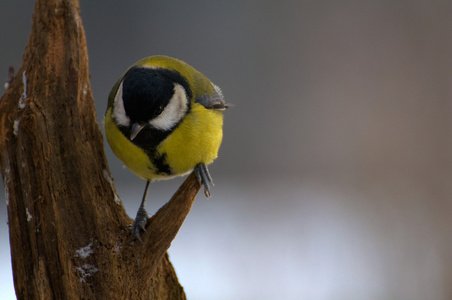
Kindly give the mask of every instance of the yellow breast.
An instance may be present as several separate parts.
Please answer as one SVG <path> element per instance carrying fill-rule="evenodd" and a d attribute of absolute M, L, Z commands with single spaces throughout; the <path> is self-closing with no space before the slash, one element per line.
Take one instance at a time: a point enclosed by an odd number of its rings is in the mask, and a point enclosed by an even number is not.
<path fill-rule="evenodd" d="M 190 112 L 176 129 L 161 143 L 157 149 L 158 153 L 166 153 L 167 162 L 176 175 L 181 175 L 186 173 L 193 169 L 199 163 L 211 164 L 217 156 L 222 139 L 222 135 L 223 115 L 221 111 L 210 110 L 205 108 L 201 105 L 194 103 Z"/>
<path fill-rule="evenodd" d="M 199 163 L 211 164 L 217 156 L 222 139 L 222 131 L 223 119 L 222 112 L 208 109 L 194 102 L 191 110 L 185 117 L 181 124 L 158 146 L 156 155 L 160 156 L 165 153 L 166 162 L 170 167 L 172 171 L 172 176 L 166 176 L 159 174 L 146 153 L 123 135 L 114 122 L 111 109 L 110 107 L 105 116 L 104 126 L 107 140 L 114 154 L 134 173 L 145 180 L 166 179 L 185 174 L 190 171 Z"/>

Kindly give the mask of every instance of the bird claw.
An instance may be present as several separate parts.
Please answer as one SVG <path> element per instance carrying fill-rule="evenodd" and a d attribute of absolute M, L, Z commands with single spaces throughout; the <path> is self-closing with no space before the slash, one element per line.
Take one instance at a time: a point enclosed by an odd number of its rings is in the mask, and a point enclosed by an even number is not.
<path fill-rule="evenodd" d="M 142 238 L 141 240 L 140 234 L 141 230 L 146 231 L 145 227 L 147 223 L 147 221 L 149 217 L 146 211 L 143 207 L 140 207 L 138 211 L 134 222 L 132 226 L 132 235 L 138 238 L 139 241 L 143 243 Z"/>
<path fill-rule="evenodd" d="M 211 197 L 210 190 L 210 185 L 214 186 L 214 184 L 211 176 L 207 167 L 208 166 L 203 163 L 197 164 L 194 170 L 197 178 L 201 186 L 204 186 L 204 193 L 207 198 Z"/>

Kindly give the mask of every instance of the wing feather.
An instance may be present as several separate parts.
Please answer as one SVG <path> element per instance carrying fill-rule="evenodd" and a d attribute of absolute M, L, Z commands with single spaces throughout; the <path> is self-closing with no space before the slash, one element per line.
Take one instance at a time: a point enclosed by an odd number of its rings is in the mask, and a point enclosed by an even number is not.
<path fill-rule="evenodd" d="M 220 88 L 216 85 L 212 84 L 214 88 L 214 93 L 211 95 L 202 95 L 196 98 L 195 102 L 200 104 L 206 108 L 208 109 L 217 110 L 224 110 L 229 107 L 228 106 L 225 102 L 223 94 Z"/>

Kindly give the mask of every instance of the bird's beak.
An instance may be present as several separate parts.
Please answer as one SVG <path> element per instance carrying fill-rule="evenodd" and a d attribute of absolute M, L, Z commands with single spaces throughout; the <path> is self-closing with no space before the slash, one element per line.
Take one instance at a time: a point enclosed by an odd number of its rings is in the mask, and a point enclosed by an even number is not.
<path fill-rule="evenodd" d="M 130 135 L 130 139 L 131 141 L 135 139 L 135 138 L 138 134 L 146 125 L 147 124 L 141 124 L 137 122 L 134 122 L 132 126 Z"/>

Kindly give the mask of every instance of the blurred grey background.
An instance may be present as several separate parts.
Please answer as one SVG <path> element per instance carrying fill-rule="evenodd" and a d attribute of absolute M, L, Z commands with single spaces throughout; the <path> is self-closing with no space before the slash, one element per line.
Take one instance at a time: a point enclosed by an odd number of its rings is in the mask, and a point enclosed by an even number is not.
<path fill-rule="evenodd" d="M 81 13 L 88 44 L 92 89 L 96 102 L 98 120 L 101 125 L 110 88 L 128 66 L 145 56 L 163 54 L 182 59 L 201 71 L 222 88 L 227 100 L 236 106 L 225 112 L 224 139 L 219 158 L 210 169 L 216 185 L 211 199 L 207 200 L 200 194 L 191 212 L 169 251 L 171 260 L 189 299 L 452 299 L 452 58 L 452 2 L 448 1 L 174 1 L 81 1 Z M 31 1 L 2 0 L 0 4 L 0 78 L 5 77 L 9 66 L 19 67 L 30 29 L 33 6 Z M 123 166 L 105 145 L 117 189 L 130 216 L 134 217 L 145 184 Z M 13 299 L 5 197 L 2 192 L 0 221 L 1 255 L 0 288 L 3 299 Z M 147 210 L 156 211 L 176 190 L 182 179 L 152 183 Z"/>

